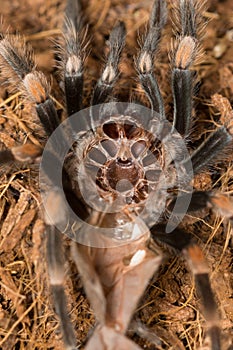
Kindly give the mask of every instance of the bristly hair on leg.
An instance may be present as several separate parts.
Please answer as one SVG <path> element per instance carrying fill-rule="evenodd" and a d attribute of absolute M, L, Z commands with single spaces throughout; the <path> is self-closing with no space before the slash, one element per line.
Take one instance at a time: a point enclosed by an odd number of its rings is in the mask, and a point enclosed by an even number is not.
<path fill-rule="evenodd" d="M 66 4 L 65 13 L 66 18 L 69 18 L 70 22 L 72 22 L 74 25 L 77 32 L 84 27 L 84 23 L 83 25 L 84 20 L 84 16 L 81 5 L 80 0 L 67 0 Z M 63 31 L 65 32 L 66 23 L 63 23 Z"/>
<path fill-rule="evenodd" d="M 25 39 L 18 35 L 11 35 L 8 33 L 4 34 L 1 34 L 2 39 L 0 42 L 0 65 L 2 76 L 5 80 L 5 84 L 11 88 L 18 87 L 20 84 L 20 91 L 24 94 L 26 98 L 37 104 L 45 101 L 48 97 L 50 93 L 50 85 L 48 81 L 43 73 L 36 70 L 36 65 L 33 52 L 31 46 L 25 42 Z"/>
<path fill-rule="evenodd" d="M 161 117 L 164 118 L 165 114 L 164 104 L 160 90 L 158 85 L 157 80 L 154 74 L 154 62 L 163 27 L 166 23 L 167 13 L 166 1 L 162 0 L 154 2 L 152 9 L 148 27 L 147 32 L 143 40 L 140 45 L 140 50 L 138 56 L 135 61 L 136 68 L 138 72 L 140 83 L 148 98 L 150 102 L 151 106 L 154 111 L 158 112 Z"/>
<path fill-rule="evenodd" d="M 166 1 L 162 0 L 159 0 L 154 2 L 151 12 L 151 16 L 149 21 L 149 25 L 145 33 L 142 37 L 138 39 L 138 43 L 140 47 L 142 52 L 146 51 L 153 55 L 154 58 L 157 48 L 158 50 L 158 44 L 161 37 L 161 33 L 166 23 L 167 19 L 167 12 Z M 139 57 L 138 60 L 140 59 Z"/>
<path fill-rule="evenodd" d="M 14 84 L 24 79 L 24 77 L 34 69 L 35 69 L 35 65 L 34 56 L 31 48 L 20 35 L 16 34 L 17 35 L 12 35 L 8 33 L 5 34 L 1 33 L 0 50 L 0 63 L 3 76 L 9 84 Z M 12 76 L 13 71 L 16 76 Z M 9 64 L 6 66 L 5 61 Z M 12 69 L 12 71 L 9 70 Z"/>
<path fill-rule="evenodd" d="M 65 96 L 68 116 L 69 116 L 79 111 L 82 107 L 83 81 L 84 62 L 89 53 L 87 48 L 89 44 L 87 37 L 87 26 L 83 28 L 80 5 L 77 5 L 77 1 L 73 5 L 79 9 L 79 13 L 74 11 L 76 15 L 69 16 L 72 7 L 69 1 L 68 3 L 63 28 L 63 39 L 59 42 L 55 42 L 56 52 L 58 58 L 57 63 L 58 68 L 61 73 L 61 79 L 64 83 Z"/>
<path fill-rule="evenodd" d="M 31 46 L 26 44 L 24 39 L 18 36 L 12 36 L 8 34 L 0 41 L 0 68 L 2 68 L 4 78 L 7 84 L 17 87 L 25 96 L 27 99 L 35 104 L 36 110 L 39 118 L 48 136 L 50 136 L 59 124 L 57 113 L 53 102 L 50 97 L 50 91 L 51 89 L 50 84 L 45 76 L 42 72 L 37 70 Z"/>
<path fill-rule="evenodd" d="M 87 34 L 87 29 L 81 29 L 77 31 L 75 23 L 70 20 L 71 19 L 66 18 L 65 23 L 63 35 L 63 44 L 56 44 L 57 58 L 58 56 L 57 64 L 58 68 L 61 73 L 61 79 L 64 83 L 64 89 L 66 100 L 67 111 L 68 117 L 78 111 L 82 108 L 83 78 L 84 64 L 85 60 L 88 55 L 88 51 L 87 48 L 89 43 L 86 38 Z"/>
<path fill-rule="evenodd" d="M 126 30 L 125 26 L 123 22 L 118 22 L 112 30 L 110 34 L 108 44 L 109 48 L 109 52 L 100 78 L 98 81 L 94 90 L 92 101 L 92 105 L 100 104 L 106 102 L 111 96 L 116 82 L 119 76 L 119 68 L 118 68 L 121 56 L 122 51 L 124 47 L 125 42 Z"/>
<path fill-rule="evenodd" d="M 175 35 L 183 37 L 185 36 L 189 36 L 197 38 L 201 38 L 204 30 L 208 22 L 207 20 L 203 18 L 203 13 L 207 7 L 207 0 L 172 0 L 172 16 L 173 30 Z"/>
<path fill-rule="evenodd" d="M 61 59 L 64 55 L 64 59 L 66 62 L 69 57 L 74 55 L 81 58 L 83 62 L 89 53 L 87 50 L 89 43 L 87 36 L 88 26 L 83 24 L 83 14 L 79 0 L 74 1 L 68 1 L 65 13 L 65 17 L 62 31 L 64 40 L 65 47 L 59 45 L 58 47 L 61 51 Z"/>
<path fill-rule="evenodd" d="M 199 1 L 201 0 L 174 0 L 174 3 L 172 0 L 172 12 L 171 17 L 173 25 L 173 29 L 174 37 L 171 43 L 171 50 L 169 54 L 169 58 L 171 62 L 177 59 L 174 55 L 178 49 L 178 47 L 183 39 L 186 37 L 192 38 L 194 47 L 190 52 L 190 56 L 189 67 L 198 64 L 202 59 L 203 53 L 203 49 L 199 43 L 204 35 L 204 29 L 208 23 L 208 19 L 204 18 L 203 13 L 207 7 L 207 0 Z"/>
<path fill-rule="evenodd" d="M 61 78 L 64 82 L 64 86 L 68 116 L 69 116 L 80 110 L 82 107 L 83 79 L 84 62 L 88 54 L 87 48 L 89 44 L 87 37 L 87 26 L 83 26 L 83 16 L 79 0 L 68 1 L 65 13 L 65 18 L 62 32 L 63 36 L 63 42 L 57 42 L 55 43 L 57 58 L 57 64 L 58 68 L 61 73 Z"/>
<path fill-rule="evenodd" d="M 199 44 L 199 39 L 204 27 L 204 21 L 202 12 L 206 2 L 201 3 L 200 0 L 175 0 L 172 4 L 173 21 L 175 30 L 174 31 L 175 37 L 172 42 L 171 49 L 170 58 L 172 69 L 172 90 L 174 101 L 174 108 L 173 125 L 176 130 L 187 139 L 190 137 L 192 127 L 193 115 L 193 95 L 195 94 L 196 76 L 193 66 L 199 62 L 202 55 L 202 50 Z"/>

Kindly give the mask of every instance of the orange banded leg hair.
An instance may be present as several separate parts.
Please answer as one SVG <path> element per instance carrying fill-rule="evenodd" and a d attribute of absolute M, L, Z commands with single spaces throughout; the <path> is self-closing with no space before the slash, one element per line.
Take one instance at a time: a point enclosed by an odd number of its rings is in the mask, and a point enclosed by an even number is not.
<path fill-rule="evenodd" d="M 42 72 L 37 70 L 31 47 L 25 43 L 24 39 L 18 36 L 14 37 L 7 34 L 5 35 L 2 34 L 2 39 L 0 42 L 0 62 L 1 74 L 9 86 L 14 88 L 15 85 L 18 91 L 22 92 L 26 99 L 33 103 L 35 105 L 35 109 L 41 123 L 48 137 L 57 129 L 57 135 L 53 142 L 53 147 L 58 155 L 60 149 L 67 143 L 62 128 L 57 128 L 60 123 L 54 103 L 51 97 L 50 98 L 51 87 L 46 77 Z M 21 152 L 24 152 L 23 147 Z M 25 152 L 27 153 L 26 147 Z"/>
<path fill-rule="evenodd" d="M 198 37 L 200 36 L 200 32 L 202 28 L 200 25 L 203 21 L 201 13 L 201 4 L 197 1 L 183 0 L 185 1 L 174 1 L 174 9 L 173 7 L 175 28 L 179 37 L 175 44 L 175 48 L 172 59 L 172 90 L 174 98 L 174 104 L 173 125 L 178 132 L 182 135 L 185 136 L 189 135 L 192 121 L 193 105 L 193 99 L 195 79 L 195 72 L 191 68 L 198 55 Z M 203 1 L 203 5 L 205 5 L 205 1 Z"/>
<path fill-rule="evenodd" d="M 223 193 L 219 192 L 211 192 L 210 195 L 209 201 L 208 203 L 211 208 L 218 214 L 224 217 L 229 219 L 232 224 L 233 222 L 233 198 Z"/>
<path fill-rule="evenodd" d="M 32 51 L 30 47 L 26 45 L 23 39 L 19 37 L 15 38 L 6 34 L 0 42 L 1 61 L 0 62 L 2 68 L 3 66 L 2 74 L 6 77 L 6 81 L 12 86 L 16 85 L 25 95 L 31 102 L 35 103 L 37 113 L 44 128 L 49 137 L 59 124 L 59 122 L 54 104 L 50 98 L 50 86 L 45 76 L 42 72 L 37 71 Z M 5 67 L 5 61 L 8 65 L 8 68 Z"/>

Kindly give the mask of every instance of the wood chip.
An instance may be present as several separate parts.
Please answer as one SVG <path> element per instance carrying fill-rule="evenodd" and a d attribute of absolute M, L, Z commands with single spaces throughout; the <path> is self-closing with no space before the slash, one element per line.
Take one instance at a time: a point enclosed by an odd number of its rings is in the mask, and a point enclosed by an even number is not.
<path fill-rule="evenodd" d="M 14 226 L 14 228 L 4 241 L 3 248 L 6 251 L 4 252 L 8 252 L 14 249 L 20 241 L 26 228 L 30 225 L 34 218 L 36 213 L 36 210 L 34 209 L 29 209 L 26 213 L 22 215 L 19 222 Z"/>

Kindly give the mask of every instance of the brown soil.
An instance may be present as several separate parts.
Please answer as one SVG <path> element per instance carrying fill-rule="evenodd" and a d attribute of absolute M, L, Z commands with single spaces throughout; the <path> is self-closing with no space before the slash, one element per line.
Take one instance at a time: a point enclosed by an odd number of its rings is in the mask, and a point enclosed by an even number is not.
<path fill-rule="evenodd" d="M 38 165 L 12 165 L 2 167 L 0 175 L 0 224 L 1 234 L 0 247 L 1 251 L 0 282 L 0 348 L 4 350 L 15 349 L 63 349 L 57 318 L 54 313 L 46 269 L 44 224 L 40 212 L 40 195 L 38 185 Z M 191 275 L 183 258 L 172 255 L 167 263 L 162 266 L 158 277 L 153 279 L 147 289 L 133 321 L 142 322 L 150 329 L 150 337 L 154 334 L 161 339 L 161 347 L 157 347 L 148 340 L 142 339 L 133 331 L 129 331 L 129 335 L 144 349 L 197 349 L 203 345 L 203 331 L 205 324 Z M 202 43 L 205 52 L 197 66 L 199 81 L 199 93 L 196 99 L 196 122 L 193 134 L 193 144 L 198 145 L 222 120 L 218 108 L 222 113 L 224 106 L 218 102 L 211 103 L 212 95 L 217 93 L 227 98 L 232 105 L 233 98 L 233 0 L 208 0 L 208 9 L 205 13 L 205 18 L 209 21 Z M 129 0 L 91 0 L 84 2 L 86 19 L 90 22 L 91 53 L 86 63 L 85 80 L 85 103 L 87 104 L 94 82 L 98 77 L 105 50 L 104 43 L 110 29 L 119 18 L 125 21 L 128 33 L 126 50 L 124 51 L 121 66 L 122 77 L 116 89 L 124 99 L 141 91 L 134 79 L 136 75 L 132 63 L 137 50 L 137 33 L 144 28 L 153 1 Z M 51 38 L 57 37 L 65 1 L 51 0 L 14 0 L 1 2 L 1 13 L 5 29 L 9 24 L 11 33 L 21 32 L 34 48 L 39 69 L 52 76 L 53 94 L 60 114 L 64 114 L 64 98 L 57 82 L 58 76 L 54 63 Z M 201 218 L 194 219 L 187 229 L 197 237 L 206 256 L 210 269 L 211 282 L 217 298 L 221 315 L 224 349 L 228 347 L 233 337 L 233 284 L 231 230 L 227 222 L 207 211 Z M 44 144 L 43 133 L 35 115 L 33 107 L 16 92 L 11 93 L 2 86 L 0 92 L 0 141 L 3 149 L 28 142 Z M 71 317 L 77 333 L 77 338 L 81 348 L 94 321 L 94 315 L 85 297 L 78 274 L 72 264 L 67 264 L 67 292 Z M 195 188 L 204 190 L 218 189 L 231 195 L 233 188 L 232 151 L 223 163 L 219 162 L 208 172 L 199 176 L 195 181 Z M 156 67 L 156 72 L 167 106 L 167 114 L 171 115 L 171 94 L 169 86 L 169 62 L 167 57 L 169 49 L 170 20 L 164 33 L 160 53 Z M 64 241 L 69 259 L 69 242 Z"/>

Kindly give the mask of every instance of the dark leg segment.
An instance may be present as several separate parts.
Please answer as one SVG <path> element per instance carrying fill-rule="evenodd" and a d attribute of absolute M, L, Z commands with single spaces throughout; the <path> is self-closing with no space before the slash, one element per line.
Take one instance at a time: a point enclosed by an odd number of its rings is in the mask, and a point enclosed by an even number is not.
<path fill-rule="evenodd" d="M 174 124 L 173 124 L 175 128 L 180 134 L 185 136 L 189 133 L 191 124 L 192 114 L 192 107 L 193 101 L 192 103 L 193 87 L 193 73 L 187 69 L 174 68 L 172 74 L 172 88 L 174 100 Z"/>
<path fill-rule="evenodd" d="M 232 223 L 233 217 L 233 197 L 227 195 L 220 192 L 202 191 L 199 191 L 192 193 L 192 197 L 188 208 L 187 213 L 196 212 L 201 210 L 205 208 L 209 208 L 213 210 L 217 214 L 231 221 Z M 168 209 L 171 213 L 176 203 L 176 198 L 169 203 L 167 210 Z M 176 206 L 176 215 L 184 215 L 183 208 L 181 204 L 182 207 Z M 181 202 L 187 202 L 189 199 L 189 195 L 185 194 L 180 196 Z M 175 234 L 175 230 L 172 236 L 171 234 L 171 239 Z"/>
<path fill-rule="evenodd" d="M 215 161 L 217 157 L 224 148 L 232 142 L 232 129 L 227 129 L 224 125 L 214 132 L 193 152 L 191 156 L 191 160 L 193 168 L 193 173 L 196 174 L 200 172 L 210 165 Z M 182 163 L 184 164 L 187 162 L 185 161 Z"/>
<path fill-rule="evenodd" d="M 162 0 L 157 0 L 159 1 L 155 1 L 150 19 L 148 31 L 138 57 L 136 65 L 138 72 L 141 85 L 146 93 L 149 100 L 151 104 L 151 108 L 161 116 L 161 118 L 165 117 L 165 114 L 163 101 L 159 87 L 157 81 L 153 72 L 154 70 L 154 60 L 157 49 L 158 44 L 161 36 L 161 32 L 166 22 L 166 1 Z"/>
<path fill-rule="evenodd" d="M 64 290 L 64 282 L 65 274 L 64 267 L 65 263 L 64 258 L 62 247 L 61 237 L 61 233 L 53 226 L 48 226 L 47 233 L 47 242 L 48 266 L 51 286 L 56 313 L 58 314 L 62 332 L 64 345 L 66 350 L 76 350 L 76 340 L 73 328 L 68 314 L 66 296 Z"/>
<path fill-rule="evenodd" d="M 118 77 L 119 73 L 118 66 L 120 58 L 121 53 L 125 42 L 125 26 L 123 22 L 119 22 L 113 29 L 110 34 L 109 41 L 109 49 L 110 49 L 108 57 L 100 79 L 99 80 L 94 90 L 92 101 L 92 105 L 100 104 L 106 102 L 111 95 L 115 83 Z"/>
<path fill-rule="evenodd" d="M 201 250 L 197 245 L 191 245 L 191 246 L 184 248 L 183 252 L 187 259 L 190 267 L 193 273 L 195 278 L 195 282 L 197 289 L 202 301 L 204 314 L 205 318 L 207 322 L 208 332 L 211 342 L 211 350 L 220 350 L 221 348 L 220 336 L 219 319 L 217 305 L 211 287 L 208 272 L 208 268 L 205 259 Z"/>
<path fill-rule="evenodd" d="M 49 275 L 56 313 L 58 314 L 65 347 L 66 350 L 76 350 L 76 339 L 72 324 L 68 314 L 66 297 L 64 292 L 65 272 L 65 260 L 62 241 L 62 234 L 60 230 L 64 231 L 61 227 L 66 227 L 69 220 L 67 216 L 67 209 L 61 189 L 53 187 L 53 189 L 48 191 L 47 192 L 43 202 L 45 207 L 45 211 L 44 216 L 47 227 L 47 258 Z"/>
<path fill-rule="evenodd" d="M 175 5 L 175 19 L 177 23 L 177 28 L 180 39 L 175 52 L 172 64 L 173 64 L 172 77 L 172 89 L 174 100 L 174 113 L 173 126 L 180 134 L 186 136 L 189 134 L 192 120 L 193 96 L 193 88 L 194 72 L 190 70 L 190 68 L 196 58 L 197 52 L 197 28 L 199 23 L 200 11 L 200 4 L 198 0 L 194 2 L 190 0 L 179 1 L 179 5 Z"/>
<path fill-rule="evenodd" d="M 65 92 L 66 98 L 67 112 L 69 116 L 81 110 L 82 106 L 83 82 L 83 68 L 86 52 L 86 33 L 83 27 L 81 17 L 81 6 L 79 0 L 70 0 L 67 2 L 66 13 L 66 18 L 63 31 L 65 42 L 65 50 L 62 50 L 62 56 L 64 75 Z"/>

